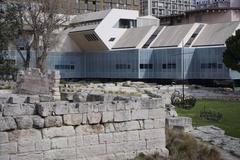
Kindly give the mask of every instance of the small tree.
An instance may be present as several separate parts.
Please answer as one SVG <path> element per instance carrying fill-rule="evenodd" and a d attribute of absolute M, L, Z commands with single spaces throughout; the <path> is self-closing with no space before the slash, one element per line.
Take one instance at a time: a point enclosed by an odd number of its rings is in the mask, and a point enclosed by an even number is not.
<path fill-rule="evenodd" d="M 237 30 L 236 33 L 236 35 L 229 37 L 226 41 L 226 49 L 223 55 L 223 61 L 226 66 L 227 67 L 233 70 L 240 72 L 240 30 Z"/>
<path fill-rule="evenodd" d="M 64 25 L 64 24 L 68 19 L 67 13 L 68 9 L 62 9 L 56 4 L 58 4 L 58 0 L 23 0 L 25 1 L 20 3 L 24 6 L 23 18 L 26 23 L 26 24 L 30 26 L 32 30 L 33 40 L 31 45 L 30 46 L 34 49 L 36 56 L 36 67 L 41 69 L 42 72 L 44 69 L 44 63 L 47 56 L 48 50 L 49 49 L 51 45 L 55 45 L 52 43 L 55 42 L 52 38 L 52 34 L 58 29 Z M 58 13 L 63 13 L 61 14 Z"/>

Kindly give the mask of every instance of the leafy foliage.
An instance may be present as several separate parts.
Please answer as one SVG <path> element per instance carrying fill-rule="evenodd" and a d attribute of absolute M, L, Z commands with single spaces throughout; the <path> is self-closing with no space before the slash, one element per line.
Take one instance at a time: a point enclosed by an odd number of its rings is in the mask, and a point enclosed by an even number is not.
<path fill-rule="evenodd" d="M 240 30 L 237 30 L 235 36 L 232 36 L 226 40 L 226 49 L 223 55 L 223 61 L 224 63 L 227 67 L 237 71 L 240 72 Z"/>

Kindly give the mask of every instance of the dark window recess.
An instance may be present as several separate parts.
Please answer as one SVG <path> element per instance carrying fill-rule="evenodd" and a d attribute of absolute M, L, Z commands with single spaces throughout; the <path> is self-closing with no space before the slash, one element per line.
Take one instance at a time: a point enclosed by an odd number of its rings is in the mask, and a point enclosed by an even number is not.
<path fill-rule="evenodd" d="M 115 37 L 112 37 L 108 40 L 110 41 L 114 41 L 115 39 Z"/>
<path fill-rule="evenodd" d="M 99 40 L 97 36 L 94 34 L 86 34 L 84 35 L 87 40 L 90 41 L 98 41 Z"/>
<path fill-rule="evenodd" d="M 140 64 L 140 69 L 153 69 L 153 64 Z"/>
<path fill-rule="evenodd" d="M 176 69 L 176 64 L 174 63 L 170 63 L 166 64 L 162 64 L 162 69 Z"/>
<path fill-rule="evenodd" d="M 223 68 L 223 64 L 211 63 L 202 63 L 201 65 L 201 69 L 218 69 L 216 68 L 221 69 Z"/>
<path fill-rule="evenodd" d="M 74 70 L 75 68 L 75 66 L 73 65 L 55 65 L 55 69 L 62 70 Z"/>
<path fill-rule="evenodd" d="M 116 64 L 116 69 L 120 70 L 123 69 L 130 69 L 132 67 L 128 64 Z"/>

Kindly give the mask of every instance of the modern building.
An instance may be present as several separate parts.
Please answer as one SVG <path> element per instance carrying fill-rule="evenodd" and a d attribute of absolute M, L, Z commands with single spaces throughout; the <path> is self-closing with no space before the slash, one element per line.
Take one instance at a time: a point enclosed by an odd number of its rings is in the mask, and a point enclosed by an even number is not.
<path fill-rule="evenodd" d="M 76 4 L 77 8 L 77 12 L 81 14 L 90 12 L 94 12 L 99 11 L 111 9 L 115 8 L 122 9 L 139 10 L 140 7 L 139 0 L 74 0 L 78 3 Z"/>
<path fill-rule="evenodd" d="M 214 24 L 196 23 L 172 26 L 159 26 L 159 19 L 149 16 L 139 17 L 138 11 L 115 9 L 85 14 L 76 16 L 71 22 L 70 27 L 62 31 L 58 36 L 59 42 L 57 46 L 51 50 L 47 58 L 46 63 L 47 69 L 55 69 L 60 70 L 62 78 L 98 78 L 125 79 L 144 79 L 179 80 L 183 78 L 194 81 L 213 80 L 220 79 L 218 80 L 240 79 L 240 74 L 225 67 L 223 63 L 223 53 L 225 49 L 225 42 L 228 37 L 235 34 L 235 30 L 240 29 L 240 22 L 218 23 Z M 15 51 L 12 55 L 17 64 L 21 65 L 21 59 Z"/>
<path fill-rule="evenodd" d="M 182 24 L 199 23 L 205 23 L 209 24 L 220 23 L 225 23 L 229 22 L 240 21 L 240 8 L 212 8 L 207 9 L 198 9 L 184 12 L 186 13 L 181 15 L 176 15 L 160 17 L 161 25 L 178 25 Z"/>
<path fill-rule="evenodd" d="M 143 16 L 150 15 L 158 17 L 165 16 L 173 15 L 184 14 L 184 12 L 195 8 L 191 0 L 140 0 L 140 15 Z"/>
<path fill-rule="evenodd" d="M 193 3 L 196 7 L 196 9 L 214 8 L 236 8 L 240 7 L 240 1 L 238 0 L 193 0 Z"/>

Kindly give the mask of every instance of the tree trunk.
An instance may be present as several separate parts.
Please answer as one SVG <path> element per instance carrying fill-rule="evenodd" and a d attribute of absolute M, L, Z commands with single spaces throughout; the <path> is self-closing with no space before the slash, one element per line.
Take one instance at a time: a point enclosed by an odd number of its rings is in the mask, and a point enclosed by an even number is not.
<path fill-rule="evenodd" d="M 25 65 L 25 69 L 30 67 L 31 51 L 31 47 L 32 46 L 28 45 L 26 47 L 26 58 Z"/>
<path fill-rule="evenodd" d="M 44 63 L 46 59 L 47 55 L 47 51 L 45 50 L 44 50 L 41 55 L 42 56 L 37 57 L 36 67 L 40 69 L 43 74 L 45 68 Z"/>

